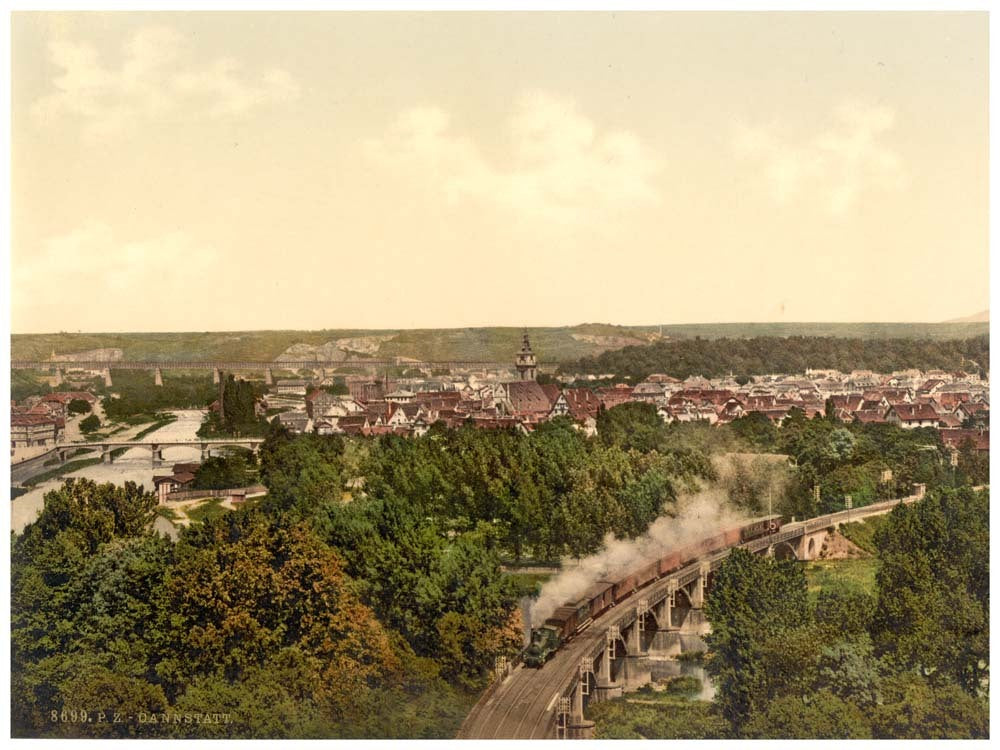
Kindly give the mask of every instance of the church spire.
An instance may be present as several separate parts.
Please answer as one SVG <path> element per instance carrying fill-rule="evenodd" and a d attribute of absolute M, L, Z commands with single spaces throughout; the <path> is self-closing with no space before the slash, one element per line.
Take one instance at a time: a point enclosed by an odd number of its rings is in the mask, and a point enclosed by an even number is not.
<path fill-rule="evenodd" d="M 515 366 L 518 372 L 520 380 L 524 381 L 531 380 L 536 380 L 537 374 L 537 361 L 530 345 L 527 328 L 523 331 L 522 346 L 516 357 Z"/>

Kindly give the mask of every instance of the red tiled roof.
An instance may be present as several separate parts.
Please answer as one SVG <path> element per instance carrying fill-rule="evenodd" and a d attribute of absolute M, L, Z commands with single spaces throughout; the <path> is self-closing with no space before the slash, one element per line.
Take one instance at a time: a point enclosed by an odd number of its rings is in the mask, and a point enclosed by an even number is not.
<path fill-rule="evenodd" d="M 890 411 L 895 413 L 900 420 L 904 422 L 934 420 L 935 421 L 939 418 L 936 411 L 930 404 L 897 404 L 892 406 Z"/>
<path fill-rule="evenodd" d="M 596 393 L 588 388 L 570 388 L 563 391 L 563 394 L 567 401 L 570 412 L 574 419 L 582 420 L 588 417 L 596 417 L 600 407 L 601 402 Z"/>
<path fill-rule="evenodd" d="M 544 388 L 535 381 L 515 381 L 505 385 L 511 405 L 515 415 L 547 414 L 553 406 Z"/>
<path fill-rule="evenodd" d="M 28 426 L 50 424 L 55 426 L 59 425 L 60 421 L 51 417 L 39 414 L 11 414 L 11 426 Z"/>
<path fill-rule="evenodd" d="M 972 439 L 978 451 L 989 451 L 989 430 L 981 432 L 976 429 L 941 429 L 940 434 L 943 442 L 946 446 L 958 448 L 967 439 Z"/>

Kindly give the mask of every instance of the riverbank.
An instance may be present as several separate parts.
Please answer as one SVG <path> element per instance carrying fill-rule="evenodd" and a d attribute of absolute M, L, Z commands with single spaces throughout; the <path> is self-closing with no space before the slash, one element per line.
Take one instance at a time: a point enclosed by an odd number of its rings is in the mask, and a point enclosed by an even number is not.
<path fill-rule="evenodd" d="M 121 485 L 130 480 L 152 490 L 152 475 L 169 472 L 169 468 L 152 468 L 149 448 L 137 447 L 128 449 L 111 463 L 97 463 L 87 465 L 56 478 L 45 481 L 11 501 L 11 528 L 16 533 L 20 533 L 26 525 L 35 520 L 43 508 L 45 493 L 59 486 L 65 477 L 84 477 L 99 482 L 110 482 Z M 142 432 L 144 442 L 153 442 L 153 437 L 166 441 L 197 441 L 197 433 L 205 414 L 205 410 L 173 410 L 169 413 L 177 418 L 150 432 L 146 432 L 151 425 L 135 425 L 116 435 L 115 439 L 130 440 Z M 166 467 L 173 463 L 200 461 L 201 456 L 199 447 L 176 446 L 162 449 Z"/>

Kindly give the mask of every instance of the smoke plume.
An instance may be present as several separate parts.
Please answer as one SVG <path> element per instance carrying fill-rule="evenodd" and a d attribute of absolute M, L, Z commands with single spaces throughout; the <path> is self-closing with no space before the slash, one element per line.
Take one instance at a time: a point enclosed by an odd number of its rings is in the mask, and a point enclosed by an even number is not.
<path fill-rule="evenodd" d="M 563 570 L 542 587 L 538 600 L 531 608 L 532 627 L 540 626 L 560 605 L 579 598 L 591 584 L 600 579 L 617 580 L 627 573 L 670 552 L 677 550 L 732 527 L 742 525 L 748 518 L 745 514 L 732 509 L 728 502 L 727 492 L 720 488 L 712 488 L 681 496 L 676 503 L 676 516 L 660 516 L 642 536 L 629 540 L 616 539 L 609 533 L 600 551 L 575 563 L 564 563 Z"/>

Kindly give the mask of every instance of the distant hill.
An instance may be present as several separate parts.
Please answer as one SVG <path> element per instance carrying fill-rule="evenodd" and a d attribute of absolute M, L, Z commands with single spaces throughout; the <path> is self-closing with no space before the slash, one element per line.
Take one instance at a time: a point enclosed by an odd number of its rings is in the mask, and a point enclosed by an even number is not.
<path fill-rule="evenodd" d="M 62 355 L 98 349 L 122 349 L 123 358 L 165 362 L 181 360 L 275 360 L 292 347 L 294 353 L 315 347 L 327 352 L 337 348 L 352 355 L 440 360 L 510 361 L 521 344 L 521 327 L 482 327 L 474 328 L 391 330 L 337 329 L 310 331 L 185 332 L 175 333 L 82 333 L 18 334 L 11 337 L 12 359 L 48 359 L 54 352 Z M 728 338 L 810 336 L 871 339 L 899 338 L 940 340 L 961 339 L 988 333 L 988 322 L 926 324 L 890 323 L 744 323 L 644 326 L 622 326 L 594 323 L 565 327 L 529 328 L 532 346 L 543 365 L 571 362 L 628 346 L 641 346 L 661 340 Z"/>
<path fill-rule="evenodd" d="M 946 321 L 946 323 L 980 323 L 982 322 L 989 323 L 989 309 L 964 317 Z"/>

